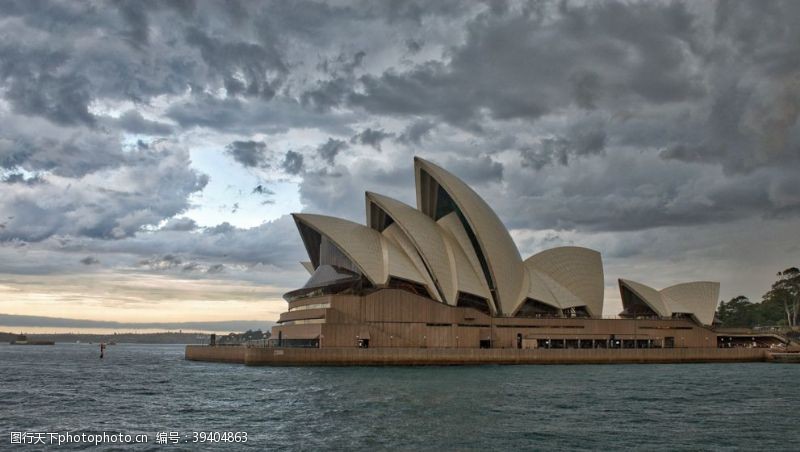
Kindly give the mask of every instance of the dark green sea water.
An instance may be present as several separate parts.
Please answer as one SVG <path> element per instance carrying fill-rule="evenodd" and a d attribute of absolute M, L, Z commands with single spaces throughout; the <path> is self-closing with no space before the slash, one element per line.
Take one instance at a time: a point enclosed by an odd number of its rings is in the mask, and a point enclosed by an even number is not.
<path fill-rule="evenodd" d="M 10 445 L 11 432 L 113 432 L 149 434 L 149 443 L 122 448 L 130 450 L 558 450 L 796 450 L 800 447 L 800 365 L 756 363 L 740 364 L 515 366 L 387 368 L 276 368 L 189 362 L 183 360 L 183 346 L 119 345 L 108 348 L 106 359 L 98 360 L 97 345 L 60 344 L 52 347 L 0 346 L 0 450 L 26 450 L 25 446 Z M 155 445 L 156 433 L 176 431 L 185 439 L 196 431 L 247 431 L 248 443 Z M 85 444 L 56 447 L 35 446 L 45 450 L 80 450 Z M 105 446 L 97 450 L 120 449 L 120 445 Z"/>

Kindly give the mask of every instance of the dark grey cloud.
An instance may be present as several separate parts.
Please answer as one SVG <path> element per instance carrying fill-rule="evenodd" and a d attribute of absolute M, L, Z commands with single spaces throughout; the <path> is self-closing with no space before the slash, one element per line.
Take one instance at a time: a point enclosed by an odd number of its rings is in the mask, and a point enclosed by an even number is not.
<path fill-rule="evenodd" d="M 695 19 L 682 3 L 660 4 L 637 3 L 624 6 L 613 1 L 580 6 L 563 3 L 517 14 L 498 15 L 488 12 L 479 15 L 468 25 L 465 44 L 452 48 L 452 57 L 447 64 L 428 61 L 403 72 L 387 71 L 379 76 L 365 75 L 360 80 L 362 88 L 346 98 L 349 103 L 373 113 L 397 115 L 432 114 L 451 124 L 478 130 L 484 113 L 497 120 L 534 119 L 571 105 L 593 108 L 597 105 L 611 105 L 622 99 L 651 102 L 656 104 L 686 100 L 703 93 L 703 86 L 695 75 L 692 54 L 696 47 Z"/>
<path fill-rule="evenodd" d="M 506 171 L 507 189 L 514 197 L 494 192 L 486 193 L 487 198 L 501 200 L 495 205 L 510 222 L 512 227 L 542 229 L 575 229 L 593 231 L 623 231 L 642 230 L 664 226 L 681 226 L 724 223 L 744 218 L 768 218 L 797 215 L 800 211 L 800 196 L 783 183 L 797 175 L 796 168 L 779 171 L 764 168 L 734 179 L 728 178 L 720 168 L 710 169 L 701 166 L 677 162 L 658 164 L 659 157 L 653 154 L 633 154 L 623 155 L 615 153 L 602 158 L 594 157 L 577 161 L 568 167 L 557 165 L 534 173 L 527 167 Z"/>
<path fill-rule="evenodd" d="M 182 265 L 181 272 L 195 273 L 218 274 L 224 272 L 225 268 L 224 264 L 213 264 L 209 265 L 198 262 L 189 262 Z M 158 268 L 155 270 L 165 270 L 165 269 Z M 170 269 L 174 267 L 167 267 L 166 270 Z"/>
<path fill-rule="evenodd" d="M 364 222 L 364 206 L 362 200 L 366 191 L 381 193 L 415 206 L 413 160 L 410 158 L 396 166 L 388 166 L 369 158 L 361 158 L 351 166 L 337 165 L 314 171 L 307 171 L 299 187 L 300 198 L 305 211 L 343 217 L 358 222 Z"/>
<path fill-rule="evenodd" d="M 332 114 L 307 110 L 295 100 L 283 98 L 266 102 L 249 99 L 221 98 L 205 95 L 197 95 L 188 100 L 174 103 L 167 108 L 165 115 L 185 129 L 202 127 L 222 132 L 246 133 L 261 132 L 280 133 L 295 127 L 318 128 L 333 133 L 351 133 L 348 122 L 354 120 L 354 116 L 348 113 Z"/>
<path fill-rule="evenodd" d="M 206 273 L 212 274 L 216 274 L 224 272 L 225 268 L 226 267 L 222 264 L 215 264 L 211 266 L 206 270 Z"/>
<path fill-rule="evenodd" d="M 251 190 L 251 194 L 257 195 L 263 197 L 260 203 L 263 205 L 270 204 L 274 204 L 276 200 L 272 197 L 276 193 L 268 187 L 263 184 L 259 184 Z"/>
<path fill-rule="evenodd" d="M 120 128 L 130 133 L 149 135 L 158 135 L 162 136 L 171 135 L 174 129 L 171 125 L 161 122 L 148 120 L 143 117 L 141 113 L 135 110 L 129 110 L 119 117 L 117 122 Z"/>
<path fill-rule="evenodd" d="M 206 228 L 205 231 L 210 234 L 226 234 L 234 232 L 236 228 L 228 222 L 224 222 L 212 227 Z"/>
<path fill-rule="evenodd" d="M 265 143 L 263 142 L 249 140 L 247 141 L 235 141 L 226 146 L 225 152 L 244 167 L 252 168 L 257 167 L 266 167 L 268 158 L 267 153 L 268 151 Z"/>
<path fill-rule="evenodd" d="M 33 185 L 45 183 L 45 180 L 39 175 L 35 175 L 28 177 L 25 176 L 25 174 L 12 172 L 1 177 L 0 181 L 7 184 L 18 184 Z"/>
<path fill-rule="evenodd" d="M 536 247 L 574 238 L 606 237 L 599 244 L 615 258 L 637 259 L 655 241 L 659 250 L 676 259 L 681 228 L 692 224 L 709 241 L 726 225 L 742 225 L 738 237 L 759 237 L 758 222 L 796 226 L 800 203 L 800 29 L 793 24 L 800 15 L 798 2 L 489 2 L 377 2 L 357 0 L 333 3 L 302 0 L 295 2 L 53 2 L 5 1 L 0 16 L 4 36 L 0 45 L 0 270 L 36 272 L 32 250 L 49 255 L 47 270 L 91 271 L 79 261 L 86 255 L 102 260 L 103 267 L 158 271 L 135 263 L 170 255 L 182 261 L 166 270 L 182 277 L 249 278 L 256 267 L 295 281 L 289 263 L 304 258 L 292 220 L 287 217 L 257 228 L 237 228 L 253 179 L 239 197 L 218 202 L 219 225 L 204 228 L 188 217 L 193 207 L 209 208 L 213 194 L 202 191 L 210 179 L 193 168 L 208 164 L 195 149 L 213 145 L 246 168 L 259 168 L 297 184 L 302 209 L 363 221 L 363 190 L 377 191 L 414 204 L 412 155 L 420 154 L 449 168 L 485 196 L 519 238 L 531 233 Z M 701 249 L 708 254 L 730 246 L 721 242 Z M 278 198 L 257 190 L 267 203 Z M 551 240 L 535 233 L 550 228 Z M 229 176 L 211 171 L 214 181 Z"/>
<path fill-rule="evenodd" d="M 80 263 L 88 266 L 89 265 L 95 265 L 100 263 L 100 261 L 96 258 L 92 256 L 87 256 L 80 260 Z"/>
<path fill-rule="evenodd" d="M 336 157 L 340 152 L 348 147 L 347 143 L 342 140 L 332 138 L 328 138 L 328 140 L 317 148 L 317 154 L 323 159 L 330 165 L 333 165 Z"/>
<path fill-rule="evenodd" d="M 405 41 L 405 43 L 406 47 L 410 53 L 417 53 L 421 50 L 424 45 L 424 43 L 410 38 Z"/>
<path fill-rule="evenodd" d="M 184 260 L 180 257 L 172 254 L 167 254 L 160 256 L 154 256 L 150 258 L 141 260 L 138 265 L 140 266 L 146 267 L 152 270 L 168 270 L 182 265 Z"/>
<path fill-rule="evenodd" d="M 172 218 L 167 221 L 161 229 L 168 231 L 192 231 L 198 228 L 196 221 L 190 218 L 182 217 L 177 218 Z"/>
<path fill-rule="evenodd" d="M 490 182 L 501 182 L 503 179 L 503 165 L 499 162 L 495 161 L 487 155 L 483 155 L 475 158 L 467 158 L 461 157 L 448 160 L 444 163 L 445 167 L 472 185 L 478 185 Z"/>
<path fill-rule="evenodd" d="M 303 170 L 303 165 L 304 159 L 303 155 L 295 151 L 289 150 L 286 154 L 282 163 L 281 162 L 281 167 L 288 173 L 292 175 L 296 175 L 300 174 Z"/>
<path fill-rule="evenodd" d="M 356 144 L 360 144 L 370 146 L 379 151 L 381 150 L 381 142 L 394 136 L 392 133 L 386 132 L 382 129 L 377 129 L 367 128 L 352 137 L 349 143 Z"/>
<path fill-rule="evenodd" d="M 80 124 L 91 125 L 95 124 L 95 118 L 89 111 L 89 104 L 91 100 L 91 95 L 89 91 L 89 79 L 76 75 L 56 76 L 44 73 L 40 73 L 27 77 L 16 77 L 10 78 L 5 97 L 13 106 L 17 112 L 28 115 L 42 116 L 58 123 L 66 125 Z"/>
<path fill-rule="evenodd" d="M 190 266 L 187 272 L 205 271 L 217 264 L 224 264 L 233 274 L 233 269 L 242 267 L 249 271 L 263 270 L 289 274 L 299 279 L 296 283 L 302 283 L 304 270 L 296 264 L 304 258 L 304 250 L 294 222 L 288 214 L 277 219 L 252 228 L 238 228 L 226 222 L 207 228 L 200 228 L 192 232 L 169 230 L 162 229 L 139 234 L 123 239 L 111 241 L 86 237 L 76 237 L 60 245 L 59 252 L 73 254 L 90 254 L 108 263 L 114 262 L 121 266 L 134 265 L 147 271 L 171 271 L 182 273 L 185 266 Z M 4 259 L 0 263 L 0 273 L 8 271 L 12 263 Z M 47 246 L 47 243 L 40 243 L 33 246 Z"/>
<path fill-rule="evenodd" d="M 275 193 L 274 191 L 265 186 L 261 184 L 258 184 L 252 191 L 253 194 L 266 195 L 274 195 Z"/>
<path fill-rule="evenodd" d="M 361 66 L 366 55 L 362 50 L 349 57 L 341 53 L 335 58 L 324 60 L 319 66 L 320 70 L 329 78 L 317 81 L 314 87 L 303 92 L 300 98 L 303 105 L 308 107 L 318 112 L 330 112 L 331 108 L 335 107 L 344 102 L 346 97 L 353 89 L 355 85 L 355 70 Z"/>
<path fill-rule="evenodd" d="M 100 170 L 118 167 L 131 160 L 131 156 L 126 154 L 120 145 L 120 136 L 116 133 L 79 127 L 69 127 L 61 125 L 55 125 L 46 120 L 4 113 L 0 109 L 0 168 L 13 171 L 19 169 L 31 172 L 46 171 L 65 177 L 80 177 Z"/>
<path fill-rule="evenodd" d="M 198 49 L 210 72 L 217 74 L 222 80 L 229 96 L 244 95 L 268 100 L 272 98 L 281 84 L 288 70 L 278 49 L 274 46 L 274 42 L 257 43 L 235 40 L 229 40 L 231 34 L 220 37 L 210 35 L 200 28 L 191 26 L 186 28 L 185 37 L 187 44 Z"/>
<path fill-rule="evenodd" d="M 0 241 L 17 240 L 40 241 L 55 235 L 82 236 L 109 239 L 118 239 L 132 236 L 147 226 L 152 226 L 183 212 L 189 207 L 189 196 L 202 190 L 208 182 L 208 177 L 189 167 L 189 153 L 167 142 L 127 152 L 119 165 L 99 170 L 76 178 L 43 175 L 44 184 L 5 184 L 1 187 L 0 212 L 13 212 L 13 217 L 0 232 Z"/>
<path fill-rule="evenodd" d="M 423 119 L 421 120 L 416 120 L 408 125 L 397 139 L 400 142 L 418 145 L 421 145 L 422 140 L 425 136 L 429 135 L 436 125 L 433 121 Z"/>
<path fill-rule="evenodd" d="M 564 136 L 543 138 L 539 144 L 521 150 L 522 162 L 523 166 L 534 168 L 538 170 L 549 164 L 559 164 L 565 166 L 569 165 L 570 159 L 604 152 L 606 146 L 607 136 L 603 126 L 597 123 L 580 123 L 569 128 Z"/>

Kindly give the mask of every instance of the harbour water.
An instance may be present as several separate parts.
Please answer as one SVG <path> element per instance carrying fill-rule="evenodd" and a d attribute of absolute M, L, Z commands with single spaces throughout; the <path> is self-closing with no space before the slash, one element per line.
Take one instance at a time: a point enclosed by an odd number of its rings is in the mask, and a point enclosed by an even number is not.
<path fill-rule="evenodd" d="M 800 366 L 792 364 L 756 363 L 728 364 L 421 367 L 270 368 L 185 361 L 183 345 L 118 345 L 107 348 L 105 358 L 101 361 L 97 344 L 58 344 L 54 346 L 0 346 L 0 451 L 11 447 L 11 432 L 64 432 L 147 434 L 149 442 L 121 447 L 130 450 L 274 450 L 512 450 L 796 450 L 800 440 Z M 177 432 L 183 441 L 192 441 L 193 432 L 247 432 L 247 443 L 155 444 L 158 433 Z M 87 444 L 66 444 L 58 450 L 84 450 Z"/>

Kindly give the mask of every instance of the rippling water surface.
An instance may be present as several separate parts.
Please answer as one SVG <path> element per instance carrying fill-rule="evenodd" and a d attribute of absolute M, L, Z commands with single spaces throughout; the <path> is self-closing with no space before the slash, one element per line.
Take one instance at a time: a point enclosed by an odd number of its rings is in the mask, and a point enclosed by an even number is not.
<path fill-rule="evenodd" d="M 156 432 L 177 431 L 184 437 L 195 431 L 248 431 L 247 444 L 204 444 L 200 448 L 222 449 L 245 448 L 251 449 L 462 450 L 510 449 L 607 450 L 633 449 L 642 450 L 796 450 L 800 441 L 800 365 L 756 363 L 736 364 L 426 367 L 274 368 L 184 361 L 182 345 L 119 345 L 108 348 L 105 360 L 98 359 L 97 345 L 61 344 L 54 346 L 0 346 L 0 450 L 10 447 L 10 432 L 98 432 L 147 433 L 150 443 L 127 447 L 132 450 L 197 450 L 194 444 L 156 446 Z M 58 450 L 82 449 L 75 444 Z"/>

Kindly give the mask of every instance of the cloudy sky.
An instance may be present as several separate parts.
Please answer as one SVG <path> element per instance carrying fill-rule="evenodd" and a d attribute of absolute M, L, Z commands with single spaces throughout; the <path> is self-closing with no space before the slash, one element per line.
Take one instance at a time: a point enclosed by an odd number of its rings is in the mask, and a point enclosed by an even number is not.
<path fill-rule="evenodd" d="M 617 277 L 633 278 L 660 288 L 684 280 L 718 280 L 725 299 L 741 294 L 759 300 L 778 271 L 800 262 L 800 2 L 557 2 L 371 1 L 329 2 L 57 1 L 1 0 L 0 5 L 0 313 L 131 322 L 232 320 L 273 320 L 285 307 L 280 294 L 302 284 L 307 275 L 298 262 L 306 257 L 289 212 L 307 211 L 364 221 L 363 191 L 372 190 L 414 204 L 413 155 L 423 156 L 453 171 L 486 198 L 511 230 L 523 257 L 555 245 L 576 244 L 603 252 L 610 315 L 618 307 Z"/>

